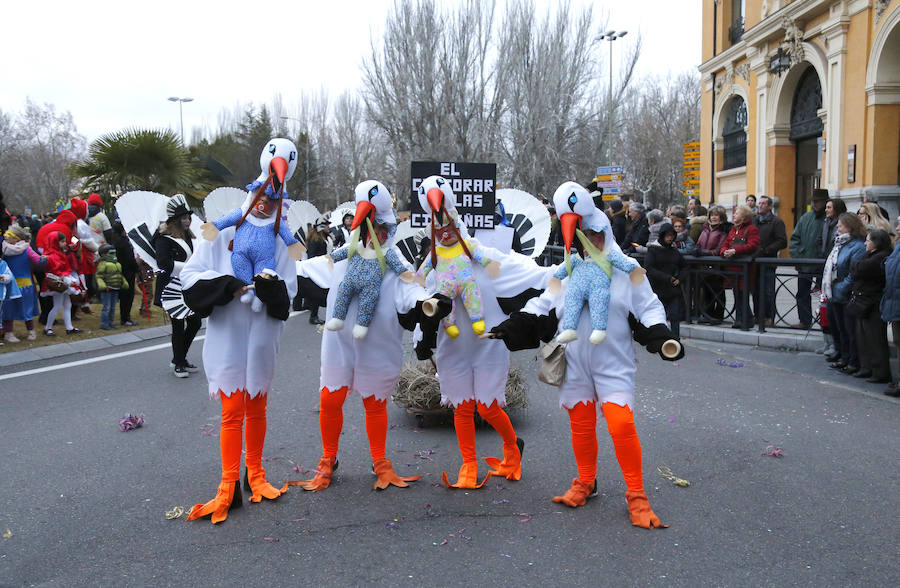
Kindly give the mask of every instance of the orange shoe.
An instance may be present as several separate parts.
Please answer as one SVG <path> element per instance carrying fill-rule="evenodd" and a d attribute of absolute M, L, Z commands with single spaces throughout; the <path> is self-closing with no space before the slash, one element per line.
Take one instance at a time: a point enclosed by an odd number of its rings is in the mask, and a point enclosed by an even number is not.
<path fill-rule="evenodd" d="M 266 471 L 261 467 L 252 469 L 248 468 L 245 473 L 244 485 L 244 489 L 252 492 L 251 496 L 249 500 L 256 503 L 260 502 L 263 498 L 273 500 L 277 498 L 287 491 L 288 487 L 287 483 L 280 489 L 275 488 L 266 479 Z"/>
<path fill-rule="evenodd" d="M 197 504 L 191 510 L 187 519 L 189 521 L 201 518 L 207 516 L 211 516 L 211 523 L 217 524 L 223 521 L 227 518 L 227 513 L 232 509 L 236 509 L 242 507 L 242 496 L 239 482 L 222 482 L 218 487 L 216 495 L 214 499 L 204 504 Z"/>
<path fill-rule="evenodd" d="M 491 477 L 491 473 L 488 473 L 484 480 L 480 483 L 477 482 L 478 467 L 477 462 L 464 462 L 460 469 L 457 482 L 454 485 L 449 482 L 446 472 L 442 472 L 442 480 L 448 487 L 457 488 L 474 489 L 481 488 L 487 480 Z"/>
<path fill-rule="evenodd" d="M 523 439 L 517 438 L 514 446 L 508 448 L 504 444 L 504 460 L 501 462 L 497 457 L 485 457 L 484 461 L 492 468 L 490 474 L 493 476 L 504 477 L 509 480 L 513 480 L 517 481 L 521 479 L 522 470 L 521 465 L 522 455 L 525 443 Z"/>
<path fill-rule="evenodd" d="M 587 499 L 597 496 L 597 483 L 595 479 L 592 486 L 583 482 L 577 478 L 573 479 L 571 487 L 566 491 L 564 495 L 553 497 L 552 501 L 556 503 L 562 503 L 572 508 L 582 506 L 586 503 Z"/>
<path fill-rule="evenodd" d="M 318 462 L 314 478 L 310 480 L 304 480 L 290 481 L 285 485 L 297 485 L 308 491 L 320 491 L 329 487 L 332 477 L 333 472 L 337 470 L 338 466 L 338 460 L 334 457 L 322 457 Z"/>
<path fill-rule="evenodd" d="M 627 491 L 626 494 L 631 520 L 633 525 L 648 529 L 656 527 L 659 528 L 666 528 L 670 525 L 663 525 L 660 520 L 650 508 L 649 501 L 644 491 Z"/>
<path fill-rule="evenodd" d="M 415 476 L 401 477 L 396 474 L 392 466 L 391 461 L 386 458 L 382 458 L 375 461 L 373 465 L 373 471 L 377 478 L 375 483 L 373 489 L 378 490 L 386 489 L 390 484 L 399 487 L 409 487 L 408 482 L 420 479 L 422 476 Z"/>

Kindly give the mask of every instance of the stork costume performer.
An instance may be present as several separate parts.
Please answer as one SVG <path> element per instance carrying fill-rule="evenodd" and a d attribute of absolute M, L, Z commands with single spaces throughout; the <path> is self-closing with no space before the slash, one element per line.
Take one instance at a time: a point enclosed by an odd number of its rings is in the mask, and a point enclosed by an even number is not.
<path fill-rule="evenodd" d="M 246 186 L 251 198 L 249 204 L 233 210 L 221 218 L 201 226 L 203 237 L 209 241 L 214 241 L 219 232 L 228 227 L 236 227 L 235 235 L 231 246 L 234 275 L 248 285 L 253 284 L 253 276 L 273 269 L 276 237 L 280 238 L 293 258 L 299 260 L 305 249 L 293 236 L 286 223 L 282 225 L 282 211 L 286 181 L 290 179 L 296 167 L 297 150 L 293 143 L 287 139 L 277 138 L 270 140 L 260 154 L 261 174 L 255 181 Z M 274 218 L 274 227 L 244 222 L 252 211 L 262 211 L 266 219 L 271 213 L 265 213 L 268 199 L 278 203 Z M 251 302 L 254 312 L 262 311 L 263 301 L 248 290 L 241 297 L 242 302 Z"/>
<path fill-rule="evenodd" d="M 383 251 L 378 239 L 374 238 L 373 220 L 378 224 L 391 227 L 389 237 L 396 229 L 396 220 L 392 207 L 391 196 L 379 182 L 369 180 L 358 185 L 355 191 L 356 212 L 350 228 L 351 232 L 349 244 L 330 254 L 333 261 L 348 260 L 346 273 L 339 285 L 333 309 L 333 318 L 326 323 L 326 329 L 337 331 L 342 329 L 349 309 L 349 305 L 354 296 L 359 296 L 357 322 L 353 331 L 354 338 L 361 339 L 365 337 L 371 324 L 380 293 L 381 282 L 388 267 L 406 282 L 413 281 L 414 275 L 402 262 L 397 252 L 392 249 Z M 364 245 L 372 244 L 375 254 L 374 259 L 358 253 L 361 238 Z"/>
<path fill-rule="evenodd" d="M 195 252 L 180 273 L 185 303 L 200 317 L 208 317 L 203 362 L 211 398 L 220 398 L 222 405 L 222 422 L 220 432 L 222 475 L 215 499 L 192 508 L 188 521 L 210 515 L 213 523 L 224 521 L 230 508 L 240 507 L 242 501 L 239 478 L 243 426 L 246 445 L 244 488 L 252 491 L 251 502 L 277 498 L 287 490 L 287 484 L 279 490 L 268 483 L 261 462 L 266 430 L 267 395 L 271 387 L 284 323 L 288 316 L 291 301 L 297 290 L 295 265 L 284 242 L 273 237 L 270 241 L 272 251 L 257 250 L 262 259 L 269 258 L 262 271 L 252 277 L 253 286 L 248 286 L 244 278 L 237 277 L 239 264 L 233 264 L 232 242 L 239 239 L 238 228 L 228 227 L 218 233 L 213 241 L 200 240 Z M 278 202 L 266 195 L 263 188 L 250 191 L 241 209 L 245 213 L 243 226 L 252 226 L 255 231 L 267 231 L 275 236 L 280 219 Z M 289 152 L 282 154 L 276 149 L 263 164 L 266 185 L 274 183 L 277 192 L 292 169 L 288 163 Z M 265 305 L 266 313 L 254 312 L 250 306 L 233 300 L 248 291 L 255 286 L 256 297 Z"/>
<path fill-rule="evenodd" d="M 626 498 L 633 525 L 647 528 L 663 526 L 651 509 L 643 488 L 641 449 L 633 419 L 635 360 L 632 342 L 632 328 L 636 340 L 652 352 L 659 352 L 666 359 L 673 360 L 683 357 L 683 350 L 665 324 L 665 310 L 645 279 L 634 285 L 626 273 L 614 266 L 609 288 L 611 292 L 606 343 L 602 345 L 591 344 L 588 336 L 593 329 L 589 314 L 580 306 L 577 324 L 578 338 L 567 345 L 565 351 L 567 366 L 566 377 L 560 388 L 560 405 L 569 412 L 573 448 L 578 471 L 570 489 L 552 500 L 573 507 L 584 505 L 587 499 L 597 494 L 596 470 L 598 446 L 596 434 L 598 401 L 605 418 L 627 487 Z M 491 331 L 491 336 L 504 340 L 509 348 L 515 350 L 539 346 L 540 340 L 549 341 L 568 318 L 570 308 L 565 299 L 573 277 L 562 280 L 561 289 L 554 292 L 549 288 L 538 298 L 531 299 L 522 310 Z M 587 189 L 568 181 L 558 189 L 554 197 L 567 243 L 571 243 L 576 226 L 580 224 L 590 245 L 597 250 L 617 249 L 606 214 L 595 208 Z"/>
<path fill-rule="evenodd" d="M 420 184 L 418 195 L 422 209 L 431 213 L 432 249 L 422 268 L 430 264 L 437 269 L 431 277 L 440 293 L 477 292 L 480 308 L 473 314 L 471 297 L 464 305 L 454 305 L 449 327 L 445 327 L 437 336 L 436 366 L 440 375 L 441 403 L 454 407 L 454 425 L 463 462 L 456 482 L 451 484 L 445 471 L 443 478 L 445 485 L 456 488 L 479 488 L 493 475 L 519 480 L 521 476 L 521 460 L 524 443 L 516 434 L 507 414 L 503 409 L 506 403 L 505 390 L 509 367 L 509 352 L 500 341 L 477 338 L 487 328 L 493 327 L 506 318 L 498 297 L 511 304 L 537 294 L 547 285 L 551 269 L 538 267 L 530 258 L 517 254 L 505 255 L 494 249 L 483 247 L 475 240 L 466 240 L 461 237 L 454 195 L 449 182 L 439 176 L 430 176 Z M 493 457 L 484 458 L 492 470 L 479 484 L 474 415 L 476 411 L 499 433 L 503 441 L 503 460 Z M 472 329 L 456 329 L 455 322 L 472 320 Z M 449 272 L 442 269 L 443 263 L 450 267 Z"/>
<path fill-rule="evenodd" d="M 362 339 L 347 330 L 324 330 L 321 349 L 320 402 L 320 425 L 323 450 L 313 479 L 293 482 L 306 490 L 321 491 L 330 485 L 332 474 L 338 465 L 337 456 L 343 421 L 343 405 L 350 390 L 357 392 L 363 399 L 366 427 L 375 477 L 374 489 L 385 489 L 390 485 L 404 487 L 421 476 L 402 477 L 395 474 L 391 461 L 386 458 L 386 438 L 388 426 L 387 402 L 395 388 L 402 366 L 403 325 L 410 329 L 420 320 L 422 301 L 429 297 L 419 285 L 402 281 L 395 271 L 383 271 L 375 261 L 376 281 L 379 285 L 366 338 Z M 301 278 L 308 278 L 315 287 L 328 290 L 326 318 L 329 322 L 334 319 L 341 284 L 350 278 L 351 264 L 356 257 L 373 262 L 379 258 L 379 249 L 394 254 L 392 237 L 396 228 L 390 193 L 381 183 L 369 180 L 362 183 L 355 190 L 357 208 L 353 227 L 359 227 L 363 221 L 372 228 L 368 235 L 368 241 L 359 247 L 354 257 L 336 262 L 328 255 L 317 257 L 300 262 L 298 268 Z M 358 297 L 348 299 L 345 319 L 360 326 L 359 314 L 363 312 L 364 301 Z"/>

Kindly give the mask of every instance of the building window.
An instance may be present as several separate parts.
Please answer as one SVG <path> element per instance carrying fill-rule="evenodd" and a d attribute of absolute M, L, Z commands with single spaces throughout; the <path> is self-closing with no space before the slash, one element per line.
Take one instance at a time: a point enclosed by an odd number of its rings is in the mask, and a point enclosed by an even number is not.
<path fill-rule="evenodd" d="M 793 98 L 790 135 L 790 140 L 798 140 L 822 135 L 824 126 L 818 112 L 822 107 L 822 93 L 819 78 L 814 68 L 810 66 L 804 72 L 799 81 Z"/>
<path fill-rule="evenodd" d="M 736 44 L 741 41 L 743 36 L 745 19 L 744 20 L 745 11 L 744 13 L 745 7 L 744 0 L 732 0 L 732 24 L 729 29 L 729 39 L 732 45 Z"/>
<path fill-rule="evenodd" d="M 746 134 L 745 130 L 748 120 L 746 104 L 741 97 L 734 97 L 728 106 L 723 132 L 724 148 L 724 162 L 723 169 L 730 169 L 746 165 Z"/>

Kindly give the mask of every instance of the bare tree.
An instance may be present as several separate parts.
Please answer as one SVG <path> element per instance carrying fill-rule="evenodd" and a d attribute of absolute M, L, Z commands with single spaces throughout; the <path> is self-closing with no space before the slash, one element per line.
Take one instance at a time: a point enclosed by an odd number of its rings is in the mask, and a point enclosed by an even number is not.
<path fill-rule="evenodd" d="M 20 209 L 27 205 L 36 210 L 53 211 L 57 202 L 66 201 L 78 184 L 66 171 L 68 165 L 82 157 L 86 148 L 86 139 L 78 133 L 70 113 L 57 113 L 54 106 L 50 104 L 40 105 L 27 98 L 24 110 L 17 116 L 0 114 L 0 179 L 0 189 L 5 194 L 8 205 Z"/>

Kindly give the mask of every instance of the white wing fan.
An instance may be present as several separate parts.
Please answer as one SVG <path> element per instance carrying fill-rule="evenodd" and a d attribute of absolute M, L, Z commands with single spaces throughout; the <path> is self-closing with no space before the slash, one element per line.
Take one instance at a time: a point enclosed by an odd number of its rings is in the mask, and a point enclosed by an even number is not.
<path fill-rule="evenodd" d="M 291 206 L 287 216 L 288 220 L 288 224 L 293 235 L 302 243 L 306 246 L 306 237 L 309 227 L 312 226 L 321 215 L 317 208 L 312 204 L 307 201 L 296 201 Z"/>
<path fill-rule="evenodd" d="M 152 236 L 158 229 L 160 224 L 166 220 L 166 209 L 167 197 L 158 193 L 146 191 L 133 191 L 124 194 L 117 198 L 115 206 L 118 216 L 137 254 L 155 270 L 159 270 L 155 258 L 155 251 L 151 243 Z"/>
<path fill-rule="evenodd" d="M 416 265 L 416 258 L 418 254 L 421 241 L 425 234 L 425 229 L 411 227 L 411 221 L 407 220 L 398 224 L 396 231 L 393 237 L 394 244 L 407 262 L 414 266 Z"/>
<path fill-rule="evenodd" d="M 217 220 L 233 210 L 242 206 L 248 195 L 247 191 L 238 188 L 230 187 L 221 187 L 215 189 L 207 195 L 203 202 L 205 218 L 210 222 Z"/>
<path fill-rule="evenodd" d="M 497 189 L 496 198 L 502 202 L 506 217 L 510 222 L 519 238 L 523 249 L 521 254 L 534 258 L 538 257 L 543 251 L 549 241 L 551 226 L 549 213 L 544 205 L 534 196 L 524 191 L 516 189 Z"/>

